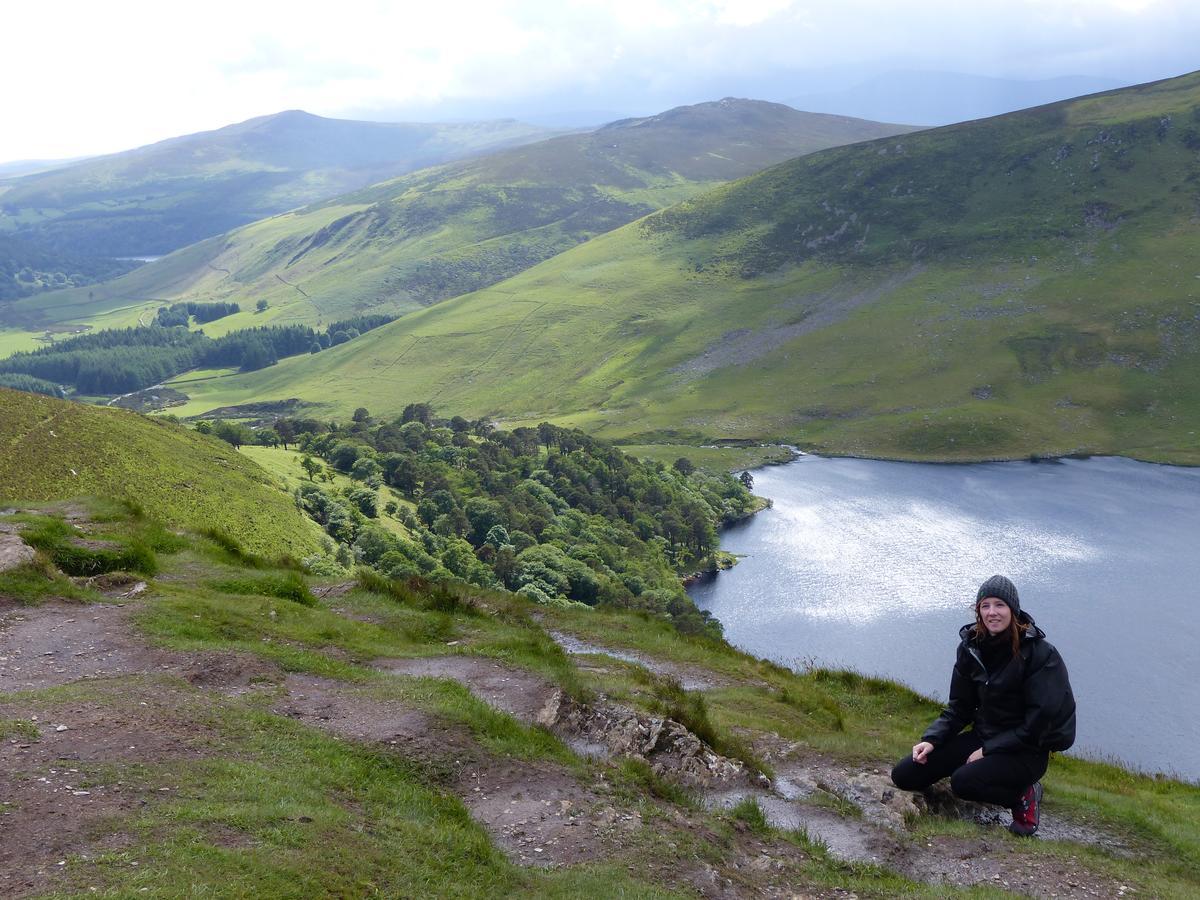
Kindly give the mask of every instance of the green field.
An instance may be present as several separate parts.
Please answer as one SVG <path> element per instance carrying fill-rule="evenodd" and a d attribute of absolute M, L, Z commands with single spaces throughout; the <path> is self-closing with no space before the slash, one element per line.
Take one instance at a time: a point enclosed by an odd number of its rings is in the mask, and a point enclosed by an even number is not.
<path fill-rule="evenodd" d="M 550 419 L 628 442 L 702 443 L 719 438 L 784 441 L 827 452 L 929 459 L 1013 458 L 1030 454 L 1119 453 L 1160 461 L 1199 463 L 1200 400 L 1200 270 L 1193 264 L 1197 233 L 1193 202 L 1182 188 L 1197 169 L 1193 110 L 1200 107 L 1200 76 L 1189 76 L 1154 85 L 803 157 L 599 237 L 491 288 L 409 315 L 346 346 L 249 375 L 215 379 L 197 387 L 183 413 L 197 415 L 212 406 L 299 397 L 341 417 L 359 405 L 386 416 L 415 401 L 512 424 Z"/>

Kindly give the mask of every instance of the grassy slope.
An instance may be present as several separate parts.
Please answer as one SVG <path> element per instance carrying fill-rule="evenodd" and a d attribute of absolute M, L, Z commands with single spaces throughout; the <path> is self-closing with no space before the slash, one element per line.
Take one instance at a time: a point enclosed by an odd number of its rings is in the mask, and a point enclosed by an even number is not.
<path fill-rule="evenodd" d="M 524 420 L 552 417 L 614 438 L 783 438 L 828 451 L 910 458 L 970 459 L 1071 452 L 1121 453 L 1157 460 L 1200 463 L 1200 271 L 1195 266 L 1200 76 L 1194 75 L 987 120 L 839 149 L 794 160 L 586 243 L 502 284 L 410 316 L 365 337 L 361 343 L 249 376 L 210 381 L 186 411 L 249 399 L 304 397 L 343 415 L 359 404 L 383 415 L 419 399 L 466 414 Z"/>
<path fill-rule="evenodd" d="M 803 153 L 910 129 L 842 117 L 805 114 L 777 104 L 729 100 L 676 109 L 651 118 L 622 121 L 587 134 L 569 135 L 402 177 L 316 206 L 257 222 L 221 238 L 195 245 L 101 287 L 42 295 L 13 306 L 8 317 L 27 322 L 81 321 L 111 308 L 168 299 L 238 299 L 248 311 L 209 326 L 212 334 L 265 321 L 326 321 L 374 307 L 402 311 L 492 284 L 587 239 L 720 183 Z M 256 319 L 250 311 L 257 299 L 267 299 L 271 310 Z"/>
<path fill-rule="evenodd" d="M 230 534 L 254 552 L 301 557 L 320 550 L 320 529 L 295 508 L 293 501 L 265 472 L 221 441 L 121 410 L 99 408 L 0 389 L 0 497 L 7 500 L 48 501 L 85 495 L 113 497 L 134 501 L 153 517 L 175 526 L 214 527 Z"/>

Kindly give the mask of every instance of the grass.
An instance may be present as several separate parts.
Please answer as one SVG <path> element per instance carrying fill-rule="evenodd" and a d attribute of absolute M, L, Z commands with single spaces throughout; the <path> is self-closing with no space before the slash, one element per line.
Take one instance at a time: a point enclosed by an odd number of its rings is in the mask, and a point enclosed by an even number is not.
<path fill-rule="evenodd" d="M 0 388 L 0 443 L 6 450 L 0 457 L 0 482 L 6 495 L 28 501 L 51 501 L 89 495 L 128 499 L 139 504 L 150 518 L 174 526 L 219 528 L 254 552 L 287 553 L 297 558 L 321 551 L 320 530 L 297 509 L 291 497 L 277 487 L 270 476 L 225 443 L 184 428 L 115 409 L 101 409 Z"/>
<path fill-rule="evenodd" d="M 756 444 L 745 446 L 701 446 L 681 444 L 639 444 L 635 445 L 622 445 L 621 449 L 626 453 L 644 461 L 652 461 L 670 465 L 683 456 L 699 467 L 714 472 L 738 472 L 763 466 L 785 463 L 793 459 L 793 453 L 784 446 Z"/>

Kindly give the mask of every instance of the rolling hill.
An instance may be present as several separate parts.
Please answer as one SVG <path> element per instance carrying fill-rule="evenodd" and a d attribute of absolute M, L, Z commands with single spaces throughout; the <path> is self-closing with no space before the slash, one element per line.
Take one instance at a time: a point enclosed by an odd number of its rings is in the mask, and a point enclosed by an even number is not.
<path fill-rule="evenodd" d="M 500 284 L 403 318 L 348 347 L 253 374 L 191 385 L 188 412 L 254 399 L 303 398 L 342 413 L 362 404 L 383 415 L 416 400 L 506 419 L 554 418 L 615 437 L 786 439 L 828 451 L 912 458 L 997 458 L 1039 453 L 1100 452 L 1200 463 L 1200 268 L 1195 253 L 1200 231 L 1200 75 L 1195 74 L 955 126 L 826 151 L 790 161 L 592 240 Z"/>
<path fill-rule="evenodd" d="M 211 528 L 224 532 L 252 551 L 274 557 L 286 553 L 298 558 L 321 551 L 320 531 L 266 472 L 222 441 L 124 410 L 94 407 L 0 388 L 0 481 L 0 500 L 53 501 L 87 497 L 132 501 L 157 520 L 174 527 Z"/>
<path fill-rule="evenodd" d="M 674 109 L 650 118 L 623 120 L 589 133 L 562 136 L 418 172 L 252 225 L 193 246 L 94 290 L 56 292 L 11 305 L 6 318 L 33 327 L 39 323 L 74 321 L 166 299 L 268 301 L 272 311 L 254 320 L 315 321 L 374 309 L 404 311 L 493 284 L 588 239 L 713 186 L 795 156 L 831 146 L 909 131 L 908 127 L 800 112 L 779 104 L 729 99 Z M 222 328 L 248 325 L 249 313 L 224 321 Z"/>
<path fill-rule="evenodd" d="M 0 240 L 19 238 L 18 243 L 0 243 L 0 300 L 66 285 L 86 285 L 111 269 L 113 258 L 157 256 L 257 219 L 407 172 L 474 153 L 545 137 L 546 130 L 509 120 L 454 124 L 388 123 L 335 120 L 293 110 L 253 119 L 216 130 L 173 138 L 137 149 L 53 167 L 46 171 L 0 179 Z M 20 253 L 30 244 L 38 253 Z"/>

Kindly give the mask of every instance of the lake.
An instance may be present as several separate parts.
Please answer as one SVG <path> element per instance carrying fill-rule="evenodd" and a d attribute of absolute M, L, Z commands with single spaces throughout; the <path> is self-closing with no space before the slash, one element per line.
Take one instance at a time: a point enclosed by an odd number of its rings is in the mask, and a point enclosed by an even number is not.
<path fill-rule="evenodd" d="M 721 619 L 728 639 L 741 648 L 795 668 L 820 664 L 895 679 L 942 701 L 946 697 L 960 626 L 972 620 L 977 587 L 992 573 L 1007 574 L 1018 586 L 1022 608 L 1033 616 L 1065 658 L 1078 704 L 1078 740 L 1072 754 L 1120 761 L 1136 768 L 1200 781 L 1200 470 L 1146 464 L 1117 458 L 959 465 L 938 465 L 804 456 L 790 464 L 756 470 L 754 493 L 773 498 L 774 507 L 723 533 L 722 548 L 746 556 L 736 567 L 690 589 L 695 602 Z"/>

